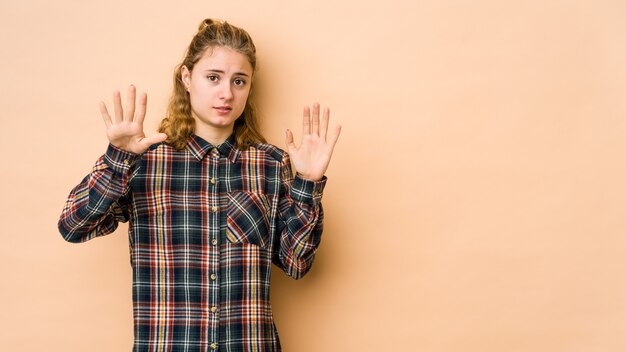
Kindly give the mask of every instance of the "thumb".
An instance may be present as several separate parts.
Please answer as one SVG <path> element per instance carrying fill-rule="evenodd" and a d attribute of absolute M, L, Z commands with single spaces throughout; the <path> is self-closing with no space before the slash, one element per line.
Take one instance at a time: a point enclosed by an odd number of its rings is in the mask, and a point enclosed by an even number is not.
<path fill-rule="evenodd" d="M 154 144 L 162 142 L 166 140 L 168 136 L 164 133 L 157 133 L 157 134 L 141 139 L 140 144 L 147 149 L 149 147 Z"/>
<path fill-rule="evenodd" d="M 295 149 L 296 147 L 296 145 L 295 145 L 292 132 L 288 129 L 286 131 L 286 145 L 288 149 Z"/>

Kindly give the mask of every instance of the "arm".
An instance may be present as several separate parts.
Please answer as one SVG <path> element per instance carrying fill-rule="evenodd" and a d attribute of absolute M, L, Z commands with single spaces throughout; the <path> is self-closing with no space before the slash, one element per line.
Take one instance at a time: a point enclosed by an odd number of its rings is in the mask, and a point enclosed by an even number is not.
<path fill-rule="evenodd" d="M 91 173 L 82 180 L 70 193 L 67 199 L 58 223 L 59 230 L 65 240 L 74 243 L 82 242 L 111 233 L 117 228 L 119 222 L 125 222 L 129 220 L 129 184 L 132 172 L 132 168 L 139 156 L 124 151 L 110 145 L 106 153 L 96 163 Z"/>
<path fill-rule="evenodd" d="M 78 185 L 73 189 L 68 197 L 58 224 L 59 229 L 65 239 L 71 242 L 81 242 L 113 232 L 117 226 L 119 221 L 129 221 L 129 183 L 135 163 L 139 160 L 141 154 L 151 145 L 165 140 L 167 135 L 160 133 L 147 138 L 143 131 L 143 121 L 146 113 L 147 97 L 145 93 L 140 96 L 138 109 L 135 115 L 135 108 L 136 92 L 135 87 L 130 85 L 127 96 L 127 111 L 123 110 L 119 91 L 114 91 L 114 119 L 110 116 L 104 103 L 100 103 L 100 111 L 106 127 L 106 133 L 110 144 L 106 154 L 100 158 L 89 175 Z"/>
<path fill-rule="evenodd" d="M 281 169 L 281 189 L 278 210 L 279 217 L 278 222 L 278 241 L 274 258 L 274 263 L 280 267 L 286 274 L 295 279 L 299 279 L 309 271 L 312 265 L 315 253 L 320 243 L 323 227 L 323 211 L 321 203 L 322 192 L 326 181 L 325 177 L 319 181 L 312 181 L 304 179 L 299 176 L 293 177 L 288 155 L 285 155 Z"/>
<path fill-rule="evenodd" d="M 289 276 L 298 279 L 307 273 L 312 265 L 315 252 L 320 243 L 323 226 L 323 212 L 321 204 L 322 191 L 326 182 L 325 173 L 330 162 L 333 150 L 340 134 L 341 126 L 335 127 L 331 134 L 328 134 L 329 110 L 325 108 L 321 121 L 319 104 L 314 104 L 312 115 L 310 109 L 306 107 L 303 113 L 303 137 L 302 142 L 299 146 L 295 145 L 292 133 L 287 129 L 286 138 L 288 152 L 292 159 L 298 175 L 293 179 L 289 156 L 284 157 L 281 167 L 281 190 L 279 204 L 279 226 L 280 242 L 275 261 Z"/>

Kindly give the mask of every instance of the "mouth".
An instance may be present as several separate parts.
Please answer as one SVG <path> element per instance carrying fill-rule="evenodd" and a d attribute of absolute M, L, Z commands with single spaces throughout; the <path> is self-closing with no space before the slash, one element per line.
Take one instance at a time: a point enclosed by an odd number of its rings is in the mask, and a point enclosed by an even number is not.
<path fill-rule="evenodd" d="M 218 106 L 213 108 L 219 112 L 224 113 L 230 112 L 232 109 L 232 107 L 228 106 Z"/>

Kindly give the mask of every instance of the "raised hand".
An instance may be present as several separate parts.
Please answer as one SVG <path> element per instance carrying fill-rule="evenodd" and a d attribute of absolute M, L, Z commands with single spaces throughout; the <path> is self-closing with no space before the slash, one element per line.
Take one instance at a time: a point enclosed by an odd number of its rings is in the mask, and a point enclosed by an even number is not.
<path fill-rule="evenodd" d="M 328 135 L 329 119 L 330 112 L 328 108 L 324 109 L 322 117 L 320 121 L 320 107 L 317 102 L 313 107 L 312 116 L 309 107 L 305 107 L 303 113 L 303 132 L 302 143 L 298 146 L 295 145 L 293 135 L 291 131 L 287 129 L 286 136 L 286 141 L 289 154 L 296 170 L 302 178 L 315 181 L 321 180 L 325 173 L 329 165 L 333 150 L 341 131 L 341 126 L 337 125 Z"/>
<path fill-rule="evenodd" d="M 147 96 L 144 92 L 140 96 L 137 111 L 135 111 L 136 91 L 135 87 L 131 85 L 128 90 L 127 97 L 127 108 L 125 113 L 122 107 L 120 91 L 113 91 L 115 119 L 112 119 L 108 112 L 104 102 L 100 102 L 100 111 L 106 127 L 107 138 L 111 144 L 125 151 L 137 154 L 141 154 L 153 144 L 164 141 L 167 137 L 164 133 L 158 133 L 150 137 L 146 137 L 143 131 L 143 123 L 146 112 L 147 100 Z"/>

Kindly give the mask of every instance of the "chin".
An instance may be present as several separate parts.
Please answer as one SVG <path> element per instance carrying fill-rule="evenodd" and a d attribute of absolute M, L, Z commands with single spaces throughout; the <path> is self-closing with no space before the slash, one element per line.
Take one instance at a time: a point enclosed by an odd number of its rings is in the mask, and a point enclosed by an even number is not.
<path fill-rule="evenodd" d="M 234 119 L 226 119 L 223 118 L 219 119 L 215 119 L 211 121 L 209 121 L 209 125 L 211 125 L 217 128 L 226 128 L 232 126 L 234 126 L 234 124 L 236 120 Z"/>

